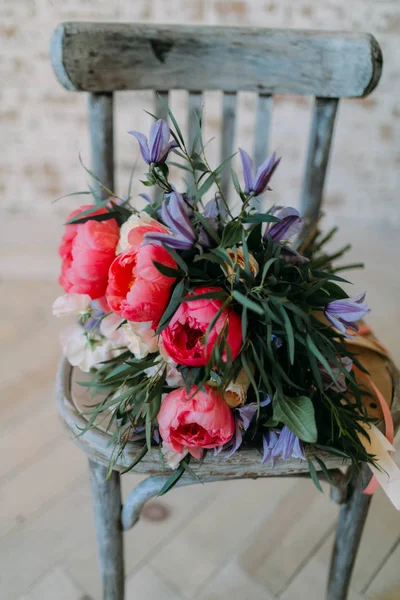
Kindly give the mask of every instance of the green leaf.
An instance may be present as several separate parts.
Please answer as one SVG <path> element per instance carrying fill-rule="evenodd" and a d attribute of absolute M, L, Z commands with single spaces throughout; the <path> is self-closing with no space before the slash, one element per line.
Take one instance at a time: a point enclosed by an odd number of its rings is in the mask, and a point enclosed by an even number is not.
<path fill-rule="evenodd" d="M 99 178 L 89 169 L 85 166 L 83 162 L 80 153 L 79 156 L 79 160 L 82 166 L 85 170 L 99 185 L 110 197 L 118 198 L 119 200 L 124 201 L 124 199 L 119 197 L 117 194 L 105 186 L 103 184 Z"/>
<path fill-rule="evenodd" d="M 281 220 L 280 219 L 269 214 L 266 213 L 262 214 L 258 213 L 253 215 L 249 215 L 241 221 L 244 223 L 255 223 L 274 222 L 278 222 Z"/>
<path fill-rule="evenodd" d="M 162 243 L 162 245 L 164 248 L 170 255 L 175 261 L 183 272 L 187 274 L 188 270 L 188 266 L 185 262 L 176 251 L 176 250 L 170 247 L 166 244 Z"/>
<path fill-rule="evenodd" d="M 242 239 L 243 225 L 238 221 L 232 221 L 225 227 L 223 233 L 221 243 L 220 245 L 225 248 L 233 246 L 239 243 Z"/>
<path fill-rule="evenodd" d="M 247 308 L 245 307 L 243 307 L 242 314 L 241 325 L 242 333 L 242 337 L 243 343 L 245 342 L 247 335 L 248 319 L 247 312 Z"/>
<path fill-rule="evenodd" d="M 103 214 L 80 218 L 76 218 L 67 223 L 68 224 L 82 224 L 90 220 L 101 222 L 113 219 L 118 219 L 118 216 L 116 212 L 109 212 Z"/>
<path fill-rule="evenodd" d="M 146 444 L 141 450 L 131 464 L 123 470 L 122 469 L 121 474 L 127 473 L 128 472 L 134 468 L 144 457 L 147 453 L 148 449 Z"/>
<path fill-rule="evenodd" d="M 182 476 L 184 474 L 185 470 L 183 466 L 179 466 L 173 473 L 169 478 L 162 488 L 158 494 L 158 496 L 162 496 L 172 488 Z"/>
<path fill-rule="evenodd" d="M 260 315 L 264 315 L 264 311 L 262 307 L 258 304 L 241 293 L 239 291 L 235 290 L 232 294 L 233 298 L 239 302 L 241 304 L 247 308 Z"/>
<path fill-rule="evenodd" d="M 209 168 L 208 167 L 204 162 L 199 154 L 195 152 L 195 153 L 192 154 L 191 159 L 194 168 L 199 171 L 204 172 L 209 172 Z"/>
<path fill-rule="evenodd" d="M 189 172 L 192 173 L 192 169 L 189 167 L 173 161 L 168 161 L 167 165 L 172 165 L 176 167 Z"/>
<path fill-rule="evenodd" d="M 321 363 L 325 368 L 331 377 L 335 383 L 337 379 L 334 374 L 329 363 L 322 354 L 318 348 L 313 341 L 310 335 L 308 333 L 306 340 L 307 345 L 310 350 Z"/>
<path fill-rule="evenodd" d="M 308 460 L 308 463 L 310 475 L 313 482 L 319 491 L 323 493 L 323 490 L 319 481 L 317 473 L 314 465 L 311 460 Z"/>
<path fill-rule="evenodd" d="M 318 456 L 314 455 L 314 459 L 316 460 L 327 480 L 330 484 L 333 484 L 333 481 L 330 473 L 325 464 Z"/>
<path fill-rule="evenodd" d="M 262 226 L 261 222 L 260 224 L 255 225 L 251 230 L 247 238 L 247 244 L 249 249 L 253 251 L 259 248 L 261 243 Z"/>
<path fill-rule="evenodd" d="M 286 311 L 282 304 L 280 308 L 283 315 L 285 328 L 287 337 L 288 347 L 288 352 L 290 364 L 294 363 L 295 342 L 293 328 L 290 320 Z"/>
<path fill-rule="evenodd" d="M 238 178 L 237 174 L 236 173 L 232 168 L 231 170 L 231 174 L 234 187 L 238 195 L 241 196 L 242 192 Z"/>
<path fill-rule="evenodd" d="M 314 407 L 311 399 L 305 396 L 292 397 L 282 396 L 277 396 L 274 402 L 274 417 L 278 418 L 283 423 L 298 437 L 303 441 L 313 443 L 317 441 L 318 436 L 316 424 Z"/>
<path fill-rule="evenodd" d="M 159 335 L 166 326 L 169 320 L 176 311 L 181 301 L 185 291 L 185 285 L 183 280 L 180 280 L 177 284 L 174 289 L 169 303 L 160 321 L 156 334 Z"/>
<path fill-rule="evenodd" d="M 226 300 L 227 298 L 227 292 L 223 291 L 214 291 L 202 293 L 203 294 L 190 295 L 185 298 L 185 302 L 189 302 L 198 300 L 203 299 L 215 299 Z"/>
<path fill-rule="evenodd" d="M 324 271 L 312 270 L 311 272 L 313 277 L 326 279 L 327 280 L 332 280 L 337 281 L 342 283 L 351 284 L 351 282 L 345 279 L 335 275 L 331 273 L 325 272 Z"/>
<path fill-rule="evenodd" d="M 179 270 L 169 267 L 157 261 L 153 261 L 153 263 L 157 269 L 161 273 L 166 276 L 172 278 L 177 278 L 182 276 L 183 272 Z"/>
<path fill-rule="evenodd" d="M 170 109 L 167 103 L 164 99 L 160 94 L 157 94 L 159 100 L 162 105 L 167 111 L 178 137 L 182 144 L 182 147 L 185 148 L 184 138 L 177 122 L 174 115 Z"/>
<path fill-rule="evenodd" d="M 57 202 L 62 199 L 73 196 L 82 195 L 91 195 L 92 192 L 90 191 L 79 191 L 75 192 L 69 193 L 57 198 L 50 203 L 55 204 L 53 203 Z"/>
<path fill-rule="evenodd" d="M 264 265 L 262 273 L 262 277 L 261 279 L 263 285 L 269 269 L 275 261 L 279 260 L 275 257 L 271 258 L 264 264 Z"/>
<path fill-rule="evenodd" d="M 235 153 L 223 161 L 215 170 L 210 173 L 210 175 L 202 185 L 197 192 L 196 197 L 199 198 L 206 194 L 211 187 L 216 181 L 218 176 L 225 167 L 232 159 L 236 153 Z"/>

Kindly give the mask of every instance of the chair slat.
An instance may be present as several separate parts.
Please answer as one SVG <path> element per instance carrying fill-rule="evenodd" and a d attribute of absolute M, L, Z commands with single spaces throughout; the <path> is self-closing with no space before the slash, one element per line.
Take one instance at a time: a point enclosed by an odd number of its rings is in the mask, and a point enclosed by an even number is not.
<path fill-rule="evenodd" d="M 89 126 L 91 146 L 92 168 L 94 173 L 105 187 L 112 191 L 114 190 L 114 151 L 113 128 L 113 93 L 93 93 L 89 94 L 89 102 L 88 106 L 89 118 Z M 110 195 L 96 182 L 95 186 L 101 198 L 104 199 Z"/>
<path fill-rule="evenodd" d="M 220 162 L 222 162 L 232 155 L 235 130 L 236 114 L 236 105 L 237 97 L 236 93 L 225 92 L 223 96 L 222 136 Z M 230 165 L 227 165 L 221 175 L 221 189 L 224 196 L 228 201 L 231 179 L 231 172 Z"/>
<path fill-rule="evenodd" d="M 309 141 L 307 160 L 301 198 L 301 212 L 305 219 L 305 225 L 302 236 L 314 226 L 317 220 L 321 204 L 326 172 L 329 158 L 330 150 L 338 104 L 338 99 L 334 99 L 316 98 L 314 103 L 311 130 Z"/>
<path fill-rule="evenodd" d="M 201 91 L 189 91 L 188 116 L 188 149 L 190 153 L 193 149 L 193 145 L 196 139 L 197 131 L 198 131 L 196 121 L 195 114 L 200 120 L 202 113 L 203 95 Z M 198 142 L 195 147 L 198 149 Z"/>
<path fill-rule="evenodd" d="M 156 96 L 155 100 L 156 110 L 156 116 L 168 122 L 168 112 L 166 107 L 162 101 L 161 103 L 159 96 L 163 99 L 166 104 L 168 105 L 169 99 L 169 92 L 167 91 L 157 91 L 155 92 Z"/>
<path fill-rule="evenodd" d="M 59 26 L 53 35 L 51 52 L 53 67 L 61 83 L 68 89 L 79 91 L 106 91 L 148 89 L 192 89 L 195 81 L 197 89 L 232 91 L 244 90 L 269 94 L 297 94 L 324 97 L 360 97 L 369 94 L 378 82 L 382 68 L 382 58 L 379 45 L 371 35 L 360 33 L 273 29 L 250 27 L 229 27 L 111 23 L 68 22 Z"/>
<path fill-rule="evenodd" d="M 259 94 L 258 99 L 256 118 L 255 133 L 254 158 L 256 165 L 260 165 L 265 159 L 268 152 L 269 132 L 270 128 L 273 98 L 269 95 Z"/>

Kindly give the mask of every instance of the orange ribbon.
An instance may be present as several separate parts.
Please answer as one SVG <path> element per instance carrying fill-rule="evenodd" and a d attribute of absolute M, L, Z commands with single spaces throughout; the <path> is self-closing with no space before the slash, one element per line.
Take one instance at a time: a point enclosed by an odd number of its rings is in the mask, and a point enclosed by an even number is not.
<path fill-rule="evenodd" d="M 385 428 L 385 435 L 388 441 L 392 444 L 394 440 L 394 424 L 390 408 L 383 395 L 374 383 L 370 377 L 355 366 L 353 366 L 353 370 L 357 372 L 357 374 L 366 380 L 373 390 L 380 404 L 384 418 Z M 370 495 L 374 494 L 379 487 L 379 482 L 374 474 L 367 487 L 363 491 L 365 494 Z M 358 334 L 361 336 L 368 335 L 372 333 L 371 329 L 366 325 L 360 326 Z M 384 346 L 375 340 L 370 340 L 386 354 L 388 353 Z"/>

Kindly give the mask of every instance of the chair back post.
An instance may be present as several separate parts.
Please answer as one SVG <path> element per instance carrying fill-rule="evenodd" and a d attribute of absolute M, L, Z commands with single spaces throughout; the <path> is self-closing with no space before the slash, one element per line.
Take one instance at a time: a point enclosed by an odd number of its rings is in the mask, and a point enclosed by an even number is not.
<path fill-rule="evenodd" d="M 89 127 L 91 147 L 92 170 L 104 187 L 97 182 L 95 187 L 99 196 L 103 200 L 110 196 L 107 190 L 114 191 L 114 147 L 113 124 L 113 92 L 106 92 L 104 93 L 89 93 L 88 106 Z"/>
<path fill-rule="evenodd" d="M 316 97 L 314 102 L 310 135 L 309 140 L 307 158 L 300 202 L 300 211 L 305 220 L 305 225 L 301 237 L 304 239 L 316 224 L 322 203 L 324 186 L 330 153 L 332 139 L 339 100 L 338 98 L 320 98 Z"/>

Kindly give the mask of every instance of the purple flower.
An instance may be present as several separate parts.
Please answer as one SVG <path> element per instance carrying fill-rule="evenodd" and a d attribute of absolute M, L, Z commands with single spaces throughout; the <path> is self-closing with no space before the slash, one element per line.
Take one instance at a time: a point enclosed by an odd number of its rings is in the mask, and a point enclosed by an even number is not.
<path fill-rule="evenodd" d="M 301 264 L 309 263 L 309 259 L 305 257 L 299 253 L 293 248 L 292 248 L 287 245 L 282 245 L 281 250 L 281 257 L 285 262 L 290 263 L 297 264 L 295 263 Z"/>
<path fill-rule="evenodd" d="M 226 458 L 231 457 L 241 446 L 243 439 L 243 432 L 247 432 L 252 420 L 258 409 L 257 403 L 251 403 L 235 409 L 235 430 L 233 438 L 233 446 Z M 267 406 L 271 401 L 270 397 L 267 394 L 265 398 L 260 404 L 261 408 Z"/>
<path fill-rule="evenodd" d="M 334 380 L 332 377 L 323 365 L 319 365 L 319 369 L 321 373 L 323 385 L 324 385 L 325 389 L 331 388 L 333 390 L 339 392 L 345 392 L 348 386 L 348 384 L 344 373 L 337 367 L 330 363 L 331 371 L 334 376 Z M 342 364 L 344 368 L 347 372 L 351 372 L 353 364 L 353 361 L 348 357 L 343 357 L 339 359 Z"/>
<path fill-rule="evenodd" d="M 97 302 L 93 301 L 91 304 L 92 309 L 91 314 L 89 318 L 85 320 L 84 324 L 84 328 L 86 332 L 92 331 L 92 333 L 99 333 L 99 329 L 100 323 L 103 318 L 105 314 L 104 310 L 100 308 Z"/>
<path fill-rule="evenodd" d="M 217 199 L 213 198 L 207 202 L 204 208 L 203 215 L 207 221 L 211 229 L 216 232 L 218 231 L 219 218 L 221 211 Z M 212 241 L 209 235 L 202 224 L 200 224 L 198 232 L 198 240 L 200 245 L 205 248 L 212 246 Z"/>
<path fill-rule="evenodd" d="M 271 157 L 267 158 L 265 162 L 255 170 L 254 163 L 252 159 L 243 149 L 239 148 L 240 155 L 242 163 L 245 185 L 245 190 L 247 193 L 251 193 L 255 196 L 259 196 L 261 194 L 268 188 L 268 184 L 273 174 L 280 162 L 281 158 L 276 159 L 276 155 L 274 152 Z"/>
<path fill-rule="evenodd" d="M 348 337 L 352 337 L 346 333 L 346 328 L 356 332 L 358 331 L 358 327 L 355 322 L 356 321 L 363 318 L 370 310 L 368 306 L 363 303 L 365 298 L 365 292 L 355 297 L 332 301 L 326 305 L 324 313 L 326 317 L 339 332 Z"/>
<path fill-rule="evenodd" d="M 282 339 L 274 334 L 272 334 L 271 338 L 273 343 L 277 349 L 281 348 L 283 344 L 283 343 Z"/>
<path fill-rule="evenodd" d="M 155 122 L 150 128 L 149 141 L 144 134 L 136 131 L 130 131 L 129 133 L 135 136 L 139 143 L 141 153 L 144 160 L 149 165 L 153 163 L 159 165 L 164 163 L 170 151 L 179 146 L 176 141 L 169 141 L 170 131 L 167 122 L 161 119 Z"/>
<path fill-rule="evenodd" d="M 275 216 L 281 220 L 279 222 L 271 224 L 266 230 L 264 236 L 265 241 L 269 235 L 275 242 L 287 240 L 299 231 L 304 220 L 296 209 L 290 207 L 286 207 L 279 210 L 279 211 Z M 275 211 L 271 211 L 272 215 Z"/>
<path fill-rule="evenodd" d="M 145 234 L 143 244 L 164 243 L 173 248 L 180 250 L 186 250 L 191 248 L 196 242 L 197 237 L 189 218 L 185 202 L 182 195 L 174 191 L 163 202 L 160 214 L 161 219 L 172 233 L 164 233 L 150 232 Z"/>
<path fill-rule="evenodd" d="M 305 460 L 305 457 L 301 442 L 297 436 L 286 426 L 285 426 L 280 430 L 273 428 L 268 429 L 263 438 L 263 452 L 262 465 L 269 460 L 271 461 L 271 467 L 273 467 L 277 458 L 281 456 L 285 460 L 291 457 L 299 459 Z"/>

